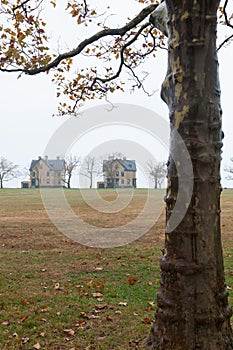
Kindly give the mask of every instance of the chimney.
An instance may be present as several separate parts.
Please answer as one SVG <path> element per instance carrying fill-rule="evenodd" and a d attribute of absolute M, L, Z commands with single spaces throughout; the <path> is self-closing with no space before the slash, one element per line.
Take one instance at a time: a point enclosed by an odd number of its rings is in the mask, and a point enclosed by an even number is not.
<path fill-rule="evenodd" d="M 124 161 L 126 161 L 126 157 L 124 155 L 123 160 Z"/>
<path fill-rule="evenodd" d="M 46 154 L 45 159 L 45 161 L 48 162 L 48 156 Z"/>
<path fill-rule="evenodd" d="M 57 156 L 57 160 L 61 159 L 59 158 L 61 157 Z"/>
<path fill-rule="evenodd" d="M 38 160 L 42 159 L 41 158 L 41 156 L 38 156 Z"/>

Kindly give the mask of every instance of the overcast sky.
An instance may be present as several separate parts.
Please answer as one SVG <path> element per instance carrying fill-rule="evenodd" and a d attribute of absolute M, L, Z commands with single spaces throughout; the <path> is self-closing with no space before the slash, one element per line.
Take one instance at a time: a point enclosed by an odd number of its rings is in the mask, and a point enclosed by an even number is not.
<path fill-rule="evenodd" d="M 39 155 L 43 155 L 46 146 L 55 131 L 66 121 L 68 117 L 51 117 L 56 110 L 58 102 L 55 87 L 51 82 L 49 74 L 30 77 L 24 76 L 19 79 L 13 74 L 0 73 L 1 77 L 0 93 L 1 101 L 0 126 L 1 130 L 0 145 L 0 155 L 18 164 L 22 168 L 29 165 L 32 159 L 36 159 Z M 126 92 L 111 96 L 111 102 L 116 103 L 126 103 L 135 104 L 152 110 L 159 114 L 167 120 L 168 116 L 167 106 L 160 100 L 160 87 L 165 76 L 167 65 L 166 50 L 157 53 L 157 59 L 152 59 L 141 69 L 150 72 L 147 84 L 148 91 L 156 91 L 151 98 L 141 91 L 133 93 Z M 223 153 L 223 169 L 228 163 L 233 154 L 233 142 L 232 133 L 233 125 L 232 110 L 233 44 L 225 48 L 221 49 L 219 53 L 220 73 L 220 78 L 222 94 L 223 128 L 225 135 Z M 74 26 L 68 27 L 64 19 L 65 29 L 61 26 L 62 20 L 57 21 L 53 16 L 51 28 L 55 41 L 59 40 L 59 45 L 72 47 L 76 46 L 81 34 L 74 35 Z M 142 8 L 141 4 L 131 1 L 134 6 L 131 11 L 125 7 L 125 1 L 114 0 L 112 13 L 117 14 L 111 18 L 114 24 L 124 25 L 127 15 L 134 15 Z M 84 146 L 96 137 L 98 146 L 109 138 L 118 139 L 121 134 L 121 130 L 113 129 L 101 130 L 99 136 L 88 133 L 82 141 L 80 148 L 80 155 L 85 154 Z M 132 130 L 131 139 L 135 141 L 145 138 L 145 147 L 150 148 L 147 144 L 146 137 L 143 133 L 139 135 Z M 233 186 L 233 182 L 225 180 L 226 174 L 222 172 L 222 186 Z M 84 106 L 83 109 L 102 104 L 107 102 L 94 101 Z M 166 160 L 168 151 L 164 150 L 159 153 L 160 160 Z M 219 40 L 223 38 L 225 34 L 224 28 L 219 26 Z M 20 179 L 7 184 L 18 187 L 20 186 Z M 102 7 L 107 1 L 101 1 Z M 151 148 L 155 147 L 151 142 Z M 118 8 L 122 9 L 120 14 Z"/>

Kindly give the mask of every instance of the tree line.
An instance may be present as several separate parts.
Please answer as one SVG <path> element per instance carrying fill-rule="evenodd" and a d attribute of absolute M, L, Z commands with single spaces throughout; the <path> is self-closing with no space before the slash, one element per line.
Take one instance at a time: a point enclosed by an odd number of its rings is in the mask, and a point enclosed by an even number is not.
<path fill-rule="evenodd" d="M 64 184 L 64 187 L 71 188 L 71 183 L 72 177 L 76 174 L 80 175 L 87 178 L 89 182 L 89 189 L 93 188 L 94 182 L 94 177 L 99 177 L 103 175 L 103 160 L 91 155 L 87 156 L 83 160 L 77 155 L 70 154 L 64 158 L 64 164 L 65 176 L 63 180 Z M 29 176 L 29 171 L 25 166 L 23 170 L 20 170 L 18 165 L 4 157 L 0 157 L 0 186 L 1 190 L 4 187 L 4 183 L 15 179 L 24 177 Z M 166 176 L 166 163 L 163 161 L 152 160 L 148 160 L 146 166 L 145 173 L 151 181 L 154 189 L 161 188 Z M 123 159 L 124 155 L 117 153 L 113 153 L 105 158 L 118 159 Z M 109 167 L 107 170 L 108 176 L 115 177 L 115 171 Z"/>

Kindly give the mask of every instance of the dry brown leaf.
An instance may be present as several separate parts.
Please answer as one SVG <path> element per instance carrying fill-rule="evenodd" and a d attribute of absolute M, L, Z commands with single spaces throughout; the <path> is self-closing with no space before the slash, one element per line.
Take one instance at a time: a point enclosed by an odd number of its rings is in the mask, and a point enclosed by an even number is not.
<path fill-rule="evenodd" d="M 143 319 L 143 323 L 150 324 L 151 323 L 151 319 L 147 317 Z"/>
<path fill-rule="evenodd" d="M 78 320 L 77 324 L 74 326 L 82 328 L 86 323 L 84 320 Z"/>
<path fill-rule="evenodd" d="M 64 330 L 63 331 L 63 332 L 69 335 L 73 336 L 75 332 L 73 329 L 66 329 Z"/>
<path fill-rule="evenodd" d="M 29 316 L 27 315 L 25 315 L 21 317 L 19 321 L 19 322 L 23 323 Z"/>
<path fill-rule="evenodd" d="M 106 318 L 107 321 L 113 321 L 113 318 L 111 316 L 107 315 Z"/>
<path fill-rule="evenodd" d="M 96 319 L 100 317 L 92 314 L 86 314 L 85 312 L 81 312 L 80 315 L 81 317 L 89 319 Z"/>
<path fill-rule="evenodd" d="M 107 307 L 107 304 L 99 304 L 95 306 L 96 309 L 101 310 Z"/>
<path fill-rule="evenodd" d="M 138 279 L 136 278 L 130 278 L 128 281 L 129 285 L 132 285 L 138 282 Z"/>
<path fill-rule="evenodd" d="M 94 298 L 98 298 L 103 296 L 103 294 L 99 292 L 95 292 L 97 293 L 92 293 L 92 295 Z"/>
<path fill-rule="evenodd" d="M 37 344 L 33 345 L 33 348 L 38 350 L 41 349 L 41 345 L 39 343 L 35 343 Z"/>

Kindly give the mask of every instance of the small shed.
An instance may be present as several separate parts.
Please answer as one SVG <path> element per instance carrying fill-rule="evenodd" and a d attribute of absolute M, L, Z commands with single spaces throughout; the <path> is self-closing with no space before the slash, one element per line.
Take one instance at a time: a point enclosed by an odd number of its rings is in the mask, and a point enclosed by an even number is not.
<path fill-rule="evenodd" d="M 22 181 L 21 184 L 21 188 L 30 188 L 31 186 L 31 182 L 29 181 Z"/>
<path fill-rule="evenodd" d="M 101 181 L 97 182 L 97 188 L 100 189 L 105 189 L 106 187 L 106 182 L 104 181 Z"/>

